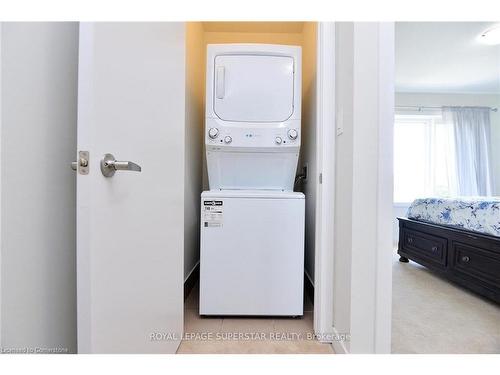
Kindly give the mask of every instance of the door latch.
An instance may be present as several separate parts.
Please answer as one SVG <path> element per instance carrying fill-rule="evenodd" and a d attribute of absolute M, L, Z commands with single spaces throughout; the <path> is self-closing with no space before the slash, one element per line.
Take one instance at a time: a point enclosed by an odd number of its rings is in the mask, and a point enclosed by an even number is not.
<path fill-rule="evenodd" d="M 79 151 L 79 156 L 78 161 L 73 161 L 71 164 L 71 168 L 76 171 L 78 171 L 79 174 L 86 175 L 89 173 L 89 152 L 87 151 Z"/>

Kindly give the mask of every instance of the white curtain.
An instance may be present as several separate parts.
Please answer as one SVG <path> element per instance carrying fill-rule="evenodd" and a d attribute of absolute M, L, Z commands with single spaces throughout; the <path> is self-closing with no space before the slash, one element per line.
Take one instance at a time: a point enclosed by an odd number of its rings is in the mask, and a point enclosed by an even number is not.
<path fill-rule="evenodd" d="M 490 161 L 490 109 L 483 107 L 443 107 L 443 117 L 445 122 L 453 124 L 454 132 L 457 174 L 458 194 L 464 196 L 487 196 L 492 194 L 492 185 Z"/>

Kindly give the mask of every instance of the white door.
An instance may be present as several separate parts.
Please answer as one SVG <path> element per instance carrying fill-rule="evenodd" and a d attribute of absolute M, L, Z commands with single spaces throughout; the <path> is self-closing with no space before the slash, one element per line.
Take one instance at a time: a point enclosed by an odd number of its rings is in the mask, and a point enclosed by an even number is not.
<path fill-rule="evenodd" d="M 185 27 L 183 23 L 85 23 L 80 26 L 78 117 L 78 150 L 89 152 L 88 174 L 77 173 L 77 246 L 78 350 L 85 353 L 172 353 L 176 351 L 183 328 L 183 243 L 185 72 Z M 108 153 L 114 155 L 118 161 L 131 161 L 142 167 L 142 171 L 118 170 L 113 176 L 105 177 L 101 171 L 100 160 Z M 115 168 L 139 169 L 134 164 L 120 163 Z M 114 165 L 108 164 L 107 171 L 112 170 Z"/>
<path fill-rule="evenodd" d="M 279 122 L 287 120 L 293 114 L 294 84 L 294 61 L 292 57 L 286 56 L 254 55 L 220 55 L 215 58 L 215 103 L 214 110 L 218 117 L 227 121 L 270 122 Z"/>

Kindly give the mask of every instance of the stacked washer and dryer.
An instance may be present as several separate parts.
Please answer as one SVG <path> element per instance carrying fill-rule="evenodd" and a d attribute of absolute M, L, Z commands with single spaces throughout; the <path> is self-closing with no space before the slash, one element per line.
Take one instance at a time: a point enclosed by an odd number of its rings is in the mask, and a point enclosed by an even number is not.
<path fill-rule="evenodd" d="M 205 143 L 210 190 L 201 194 L 200 299 L 200 315 L 257 315 L 296 316 L 303 315 L 304 225 L 305 207 L 304 194 L 293 191 L 301 140 L 301 48 L 294 46 L 254 44 L 223 44 L 207 46 L 207 59 Z"/>

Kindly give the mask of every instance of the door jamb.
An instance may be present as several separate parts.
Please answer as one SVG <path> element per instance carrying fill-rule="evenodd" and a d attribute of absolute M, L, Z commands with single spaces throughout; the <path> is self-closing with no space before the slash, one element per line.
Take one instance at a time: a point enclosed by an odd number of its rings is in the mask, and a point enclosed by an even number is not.
<path fill-rule="evenodd" d="M 317 45 L 317 92 L 316 156 L 319 176 L 320 180 L 317 186 L 315 242 L 315 284 L 314 329 L 320 341 L 331 343 L 336 353 L 352 353 L 352 342 L 348 347 L 345 342 L 337 340 L 338 334 L 333 324 L 334 279 L 334 220 L 335 198 L 335 149 L 337 129 L 335 107 L 335 22 L 322 22 L 318 24 Z M 376 50 L 378 55 L 378 102 L 377 106 L 379 133 L 378 172 L 376 205 L 377 209 L 376 228 L 377 240 L 375 248 L 376 254 L 373 264 L 375 277 L 372 291 L 366 291 L 356 297 L 372 298 L 373 313 L 359 311 L 360 304 L 356 306 L 357 312 L 350 311 L 350 335 L 354 327 L 356 331 L 356 351 L 368 349 L 372 353 L 390 353 L 391 333 L 391 313 L 392 281 L 391 254 L 386 251 L 392 238 L 386 228 L 392 228 L 391 209 L 387 202 L 392 202 L 392 149 L 388 146 L 392 141 L 393 112 L 394 38 L 394 23 L 381 23 L 362 26 L 372 28 L 377 25 L 379 43 Z M 360 323 L 367 319 L 374 332 L 360 332 Z M 359 274 L 360 269 L 355 269 L 357 280 L 364 276 Z M 360 30 L 362 38 L 364 32 L 371 32 L 369 29 Z M 353 300 L 352 288 L 350 294 L 351 305 Z"/>
<path fill-rule="evenodd" d="M 337 352 L 340 350 L 332 339 L 335 330 L 333 326 L 333 283 L 334 259 L 333 254 L 334 239 L 333 235 L 334 223 L 335 181 L 335 140 L 336 136 L 335 109 L 335 22 L 319 22 L 317 30 L 317 54 L 316 93 L 317 97 L 316 110 L 317 115 L 316 128 L 316 160 L 318 171 L 318 183 L 316 189 L 315 267 L 314 286 L 314 331 L 319 341 L 334 343 L 334 347 Z"/>

